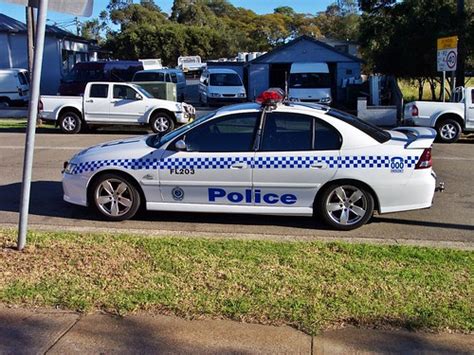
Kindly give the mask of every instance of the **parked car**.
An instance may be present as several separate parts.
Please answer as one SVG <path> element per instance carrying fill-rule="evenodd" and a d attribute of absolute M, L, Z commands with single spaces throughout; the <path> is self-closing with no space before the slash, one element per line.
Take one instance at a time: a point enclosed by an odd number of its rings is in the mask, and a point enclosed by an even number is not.
<path fill-rule="evenodd" d="M 29 99 L 29 75 L 27 69 L 20 69 L 14 68 L 12 69 L 0 69 L 0 107 L 21 106 L 26 106 Z"/>
<path fill-rule="evenodd" d="M 176 124 L 183 124 L 194 118 L 195 112 L 194 108 L 189 104 L 156 99 L 141 87 L 137 85 L 129 83 L 92 82 L 87 84 L 83 97 L 47 96 L 41 96 L 40 103 L 40 119 L 56 123 L 64 133 L 77 133 L 85 126 L 108 125 L 148 125 L 155 132 L 162 134 L 173 130 Z"/>
<path fill-rule="evenodd" d="M 95 81 L 118 82 L 130 82 L 136 72 L 143 69 L 143 64 L 139 61 L 99 61 L 95 62 L 77 62 L 71 71 L 61 82 L 59 89 L 59 95 L 70 96 L 79 96 L 83 94 L 87 83 Z"/>
<path fill-rule="evenodd" d="M 295 63 L 291 65 L 289 81 L 289 97 L 296 100 L 301 101 L 329 104 L 332 102 L 331 89 L 331 79 L 329 69 L 327 63 Z"/>
<path fill-rule="evenodd" d="M 457 87 L 454 93 L 454 102 L 415 101 L 406 104 L 404 111 L 404 118 L 407 123 L 419 126 L 432 127 L 437 129 L 439 141 L 446 143 L 452 143 L 458 140 L 462 132 L 474 132 L 474 87 Z"/>
<path fill-rule="evenodd" d="M 198 73 L 205 69 L 207 65 L 205 64 L 207 63 L 202 63 L 201 58 L 201 57 L 197 55 L 195 56 L 180 56 L 177 61 L 178 67 L 181 70 L 185 73 Z"/>
<path fill-rule="evenodd" d="M 146 83 L 161 82 L 159 83 L 165 82 L 172 83 L 176 84 L 176 97 L 178 101 L 184 101 L 185 97 L 186 83 L 186 79 L 184 74 L 182 70 L 176 69 L 159 69 L 157 70 L 145 70 L 136 72 L 133 77 L 132 82 L 142 82 Z"/>
<path fill-rule="evenodd" d="M 89 148 L 75 155 L 65 166 L 63 177 L 64 200 L 70 203 L 93 208 L 104 219 L 118 221 L 132 218 L 141 205 L 149 210 L 182 212 L 235 213 L 318 216 L 335 229 L 348 230 L 363 226 L 372 216 L 373 212 L 386 213 L 431 207 L 436 186 L 436 176 L 432 170 L 431 147 L 437 132 L 430 128 L 403 127 L 392 131 L 384 131 L 351 115 L 322 105 L 281 102 L 282 97 L 268 91 L 260 97 L 261 104 L 251 103 L 229 106 L 204 116 L 166 135 L 153 135 L 111 142 Z"/>
<path fill-rule="evenodd" d="M 241 78 L 234 70 L 228 69 L 210 68 L 202 72 L 199 85 L 199 98 L 201 103 L 211 105 L 215 104 L 243 102 L 247 99 L 246 91 Z"/>

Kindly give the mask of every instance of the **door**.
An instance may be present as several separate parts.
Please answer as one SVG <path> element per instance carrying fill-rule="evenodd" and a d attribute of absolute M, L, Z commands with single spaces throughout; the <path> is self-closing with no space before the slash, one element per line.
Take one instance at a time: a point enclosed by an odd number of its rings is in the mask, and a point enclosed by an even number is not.
<path fill-rule="evenodd" d="M 162 197 L 164 202 L 213 205 L 252 205 L 252 163 L 254 155 L 253 147 L 259 112 L 230 115 L 215 119 L 200 125 L 171 142 L 167 149 L 161 157 L 159 174 Z M 184 141 L 187 147 L 185 151 L 179 151 L 175 149 L 176 141 Z"/>
<path fill-rule="evenodd" d="M 84 108 L 85 120 L 88 122 L 100 122 L 108 119 L 110 111 L 110 100 L 108 95 L 109 93 L 109 84 L 92 84 L 89 91 L 89 95 L 84 98 Z"/>
<path fill-rule="evenodd" d="M 110 119 L 117 122 L 132 123 L 138 123 L 140 119 L 144 117 L 146 106 L 142 100 L 142 95 L 130 86 L 121 84 L 113 84 L 112 100 L 110 106 Z"/>
<path fill-rule="evenodd" d="M 312 116 L 281 112 L 273 112 L 265 115 L 264 127 L 260 146 L 255 156 L 253 178 L 254 194 L 267 197 L 261 201 L 262 205 L 280 207 L 292 207 L 311 208 L 313 204 L 316 193 L 321 186 L 333 178 L 337 171 L 337 159 L 342 141 L 339 133 L 330 125 Z"/>
<path fill-rule="evenodd" d="M 471 90 L 466 90 L 466 114 L 465 112 L 466 118 L 466 126 L 472 128 L 470 129 L 474 128 L 474 89 L 469 89 Z"/>

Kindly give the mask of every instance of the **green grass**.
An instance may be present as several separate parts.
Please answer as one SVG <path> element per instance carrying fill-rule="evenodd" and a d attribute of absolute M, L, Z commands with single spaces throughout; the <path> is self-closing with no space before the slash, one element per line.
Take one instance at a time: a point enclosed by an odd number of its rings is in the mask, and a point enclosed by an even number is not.
<path fill-rule="evenodd" d="M 170 313 L 189 318 L 198 317 L 219 317 L 250 322 L 291 325 L 312 334 L 328 327 L 346 323 L 368 326 L 399 326 L 413 329 L 452 330 L 470 332 L 474 330 L 472 306 L 473 296 L 473 252 L 464 251 L 397 246 L 377 246 L 336 243 L 248 241 L 180 238 L 158 238 L 124 235 L 52 233 L 42 232 L 30 233 L 27 248 L 21 253 L 12 250 L 16 233 L 11 230 L 0 230 L 0 303 L 30 306 L 51 306 L 83 311 L 105 310 L 121 314 L 141 310 L 158 313 Z"/>
<path fill-rule="evenodd" d="M 9 128 L 18 129 L 22 129 L 26 128 L 26 119 L 0 119 L 0 129 L 5 129 Z"/>

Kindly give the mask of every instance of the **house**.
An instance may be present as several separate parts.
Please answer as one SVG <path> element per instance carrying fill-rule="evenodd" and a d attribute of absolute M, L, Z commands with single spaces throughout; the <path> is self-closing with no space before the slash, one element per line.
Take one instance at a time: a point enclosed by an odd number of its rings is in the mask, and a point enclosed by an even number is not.
<path fill-rule="evenodd" d="M 285 78 L 289 75 L 292 63 L 309 63 L 322 62 L 327 63 L 330 71 L 332 97 L 335 98 L 336 103 L 345 101 L 346 96 L 345 89 L 345 85 L 349 79 L 360 79 L 362 60 L 355 56 L 341 51 L 337 48 L 309 36 L 305 35 L 278 47 L 271 51 L 247 63 L 247 86 L 249 99 L 253 100 L 262 92 L 271 87 L 285 88 Z"/>
<path fill-rule="evenodd" d="M 75 63 L 81 61 L 88 61 L 96 49 L 91 49 L 91 45 L 95 43 L 75 35 L 56 26 L 46 26 L 41 88 L 41 94 L 47 94 L 56 95 L 61 79 L 67 76 Z M 0 13 L 0 48 L 2 48 L 2 54 L 0 57 L 0 68 L 28 68 L 27 41 L 27 26 L 23 23 L 10 17 Z"/>

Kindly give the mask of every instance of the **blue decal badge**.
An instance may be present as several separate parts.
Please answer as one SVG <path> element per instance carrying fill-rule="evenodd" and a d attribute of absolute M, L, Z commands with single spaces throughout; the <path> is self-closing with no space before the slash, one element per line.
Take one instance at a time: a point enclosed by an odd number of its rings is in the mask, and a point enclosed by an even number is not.
<path fill-rule="evenodd" d="M 390 164 L 391 172 L 394 173 L 403 173 L 404 171 L 404 159 L 401 157 L 393 157 L 392 159 L 391 157 Z"/>
<path fill-rule="evenodd" d="M 184 198 L 184 192 L 180 187 L 176 187 L 174 188 L 173 188 L 171 193 L 174 200 L 178 201 L 182 201 Z"/>

